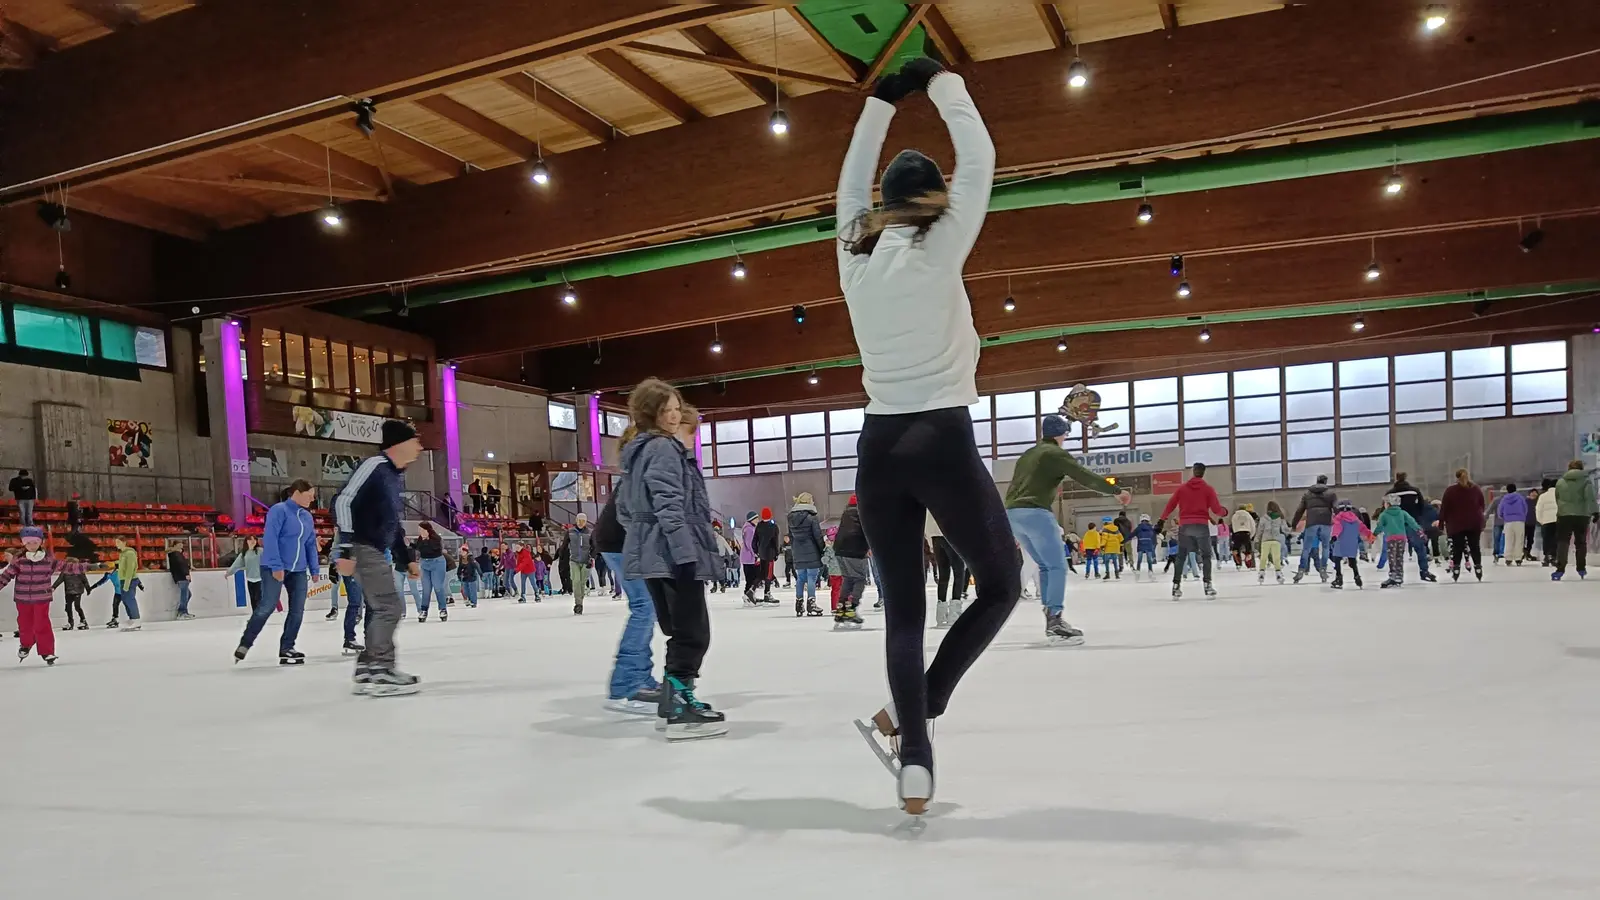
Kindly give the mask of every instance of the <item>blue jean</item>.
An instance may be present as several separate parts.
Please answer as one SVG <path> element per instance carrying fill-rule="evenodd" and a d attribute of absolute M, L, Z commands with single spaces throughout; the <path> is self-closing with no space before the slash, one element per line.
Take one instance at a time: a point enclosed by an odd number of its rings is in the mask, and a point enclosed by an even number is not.
<path fill-rule="evenodd" d="M 1307 525 L 1303 532 L 1299 571 L 1303 573 L 1308 571 L 1313 559 L 1319 572 L 1326 572 L 1328 555 L 1331 548 L 1331 525 Z"/>
<path fill-rule="evenodd" d="M 176 582 L 176 586 L 178 597 L 178 603 L 177 614 L 180 616 L 188 614 L 188 607 L 191 597 L 191 582 L 186 579 L 181 581 Z"/>
<path fill-rule="evenodd" d="M 462 588 L 464 599 L 467 605 L 474 608 L 478 605 L 479 587 L 479 582 L 475 581 L 462 581 Z"/>
<path fill-rule="evenodd" d="M 1138 549 L 1134 565 L 1134 571 L 1138 571 L 1142 562 L 1148 571 L 1154 572 L 1155 552 L 1153 548 L 1151 549 Z"/>
<path fill-rule="evenodd" d="M 620 640 L 610 684 L 610 699 L 626 699 L 641 690 L 655 689 L 658 685 L 652 674 L 653 660 L 651 643 L 656 623 L 654 603 L 646 583 L 641 580 L 621 578 L 624 569 L 622 554 L 607 552 L 602 554 L 611 570 L 618 578 L 629 607 L 629 616 Z"/>
<path fill-rule="evenodd" d="M 797 601 L 804 599 L 815 600 L 820 576 L 820 569 L 816 568 L 803 569 L 796 569 L 796 579 L 795 588 Z"/>
<path fill-rule="evenodd" d="M 248 621 L 240 643 L 247 648 L 252 646 L 269 618 L 275 610 L 281 593 L 287 592 L 286 617 L 280 642 L 280 654 L 295 649 L 295 644 L 303 617 L 308 585 L 308 573 L 303 571 L 295 572 L 284 572 L 284 579 L 281 583 L 269 572 L 264 571 L 261 583 L 261 596 Z"/>
<path fill-rule="evenodd" d="M 1051 510 L 1032 508 L 1007 509 L 1007 515 L 1018 543 L 1040 569 L 1040 586 L 1042 603 L 1050 613 L 1059 613 L 1063 610 L 1066 581 L 1066 560 L 1064 546 L 1059 536 L 1059 527 Z"/>
<path fill-rule="evenodd" d="M 419 608 L 423 602 L 423 596 L 421 592 L 421 579 L 413 579 L 407 573 L 400 571 L 395 571 L 395 579 L 396 591 L 403 599 L 406 594 L 410 594 Z M 402 606 L 402 615 L 405 613 Z"/>
<path fill-rule="evenodd" d="M 422 614 L 428 611 L 430 598 L 437 598 L 437 608 L 442 613 L 446 613 L 448 597 L 447 591 L 448 577 L 446 560 L 442 557 L 423 559 L 420 562 L 422 577 L 422 591 L 417 603 L 418 613 Z"/>
<path fill-rule="evenodd" d="M 343 623 L 344 639 L 345 643 L 355 643 L 356 626 L 359 622 L 364 604 L 364 595 L 357 579 L 353 576 L 340 576 L 339 581 L 343 583 L 346 593 L 346 609 Z M 337 596 L 338 583 L 334 587 L 335 596 Z"/>
<path fill-rule="evenodd" d="M 1415 533 L 1408 536 L 1411 547 L 1415 553 L 1418 562 L 1420 575 L 1424 578 L 1428 576 L 1430 571 L 1428 541 L 1424 534 Z"/>
<path fill-rule="evenodd" d="M 1085 553 L 1085 577 L 1089 577 L 1100 574 L 1100 561 L 1101 551 L 1097 550 L 1087 550 Z"/>
<path fill-rule="evenodd" d="M 125 590 L 119 588 L 119 597 L 130 621 L 138 621 L 140 618 L 136 594 L 139 581 L 136 577 Z M 115 611 L 112 616 L 115 618 Z"/>

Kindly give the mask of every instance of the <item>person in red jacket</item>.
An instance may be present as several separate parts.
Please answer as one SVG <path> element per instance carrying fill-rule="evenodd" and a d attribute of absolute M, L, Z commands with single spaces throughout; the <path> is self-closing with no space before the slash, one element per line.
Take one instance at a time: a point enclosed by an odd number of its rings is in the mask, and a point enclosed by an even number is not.
<path fill-rule="evenodd" d="M 21 528 L 22 552 L 14 555 L 9 563 L 0 573 L 0 590 L 15 580 L 16 584 L 14 595 L 20 641 L 19 661 L 25 659 L 36 645 L 45 664 L 53 666 L 56 661 L 54 632 L 48 615 L 53 591 L 53 579 L 58 575 L 82 575 L 91 563 L 83 560 L 65 560 L 57 558 L 43 547 L 44 531 L 37 526 L 29 525 Z"/>
<path fill-rule="evenodd" d="M 1212 583 L 1212 551 L 1210 523 L 1219 520 L 1226 512 L 1216 492 L 1204 478 L 1206 467 L 1204 463 L 1195 463 L 1192 470 L 1194 476 L 1177 489 L 1164 510 L 1156 527 L 1159 532 L 1175 508 L 1179 512 L 1178 542 L 1180 559 L 1186 558 L 1193 551 L 1201 556 L 1205 597 L 1216 597 L 1216 592 Z M 1174 566 L 1173 599 L 1181 599 L 1181 575 L 1183 566 Z"/>
<path fill-rule="evenodd" d="M 1453 580 L 1459 580 L 1463 551 L 1469 552 L 1473 569 L 1480 582 L 1483 576 L 1481 561 L 1481 536 L 1485 523 L 1485 497 L 1481 488 L 1472 482 L 1466 468 L 1455 471 L 1456 483 L 1446 488 L 1439 504 L 1439 517 L 1445 532 L 1450 537 L 1451 559 L 1449 570 Z"/>
<path fill-rule="evenodd" d="M 519 594 L 518 603 L 526 603 L 526 589 L 531 583 L 535 588 L 535 602 L 540 602 L 540 587 L 535 577 L 536 567 L 532 553 L 526 544 L 520 544 L 516 552 L 514 565 Z"/>

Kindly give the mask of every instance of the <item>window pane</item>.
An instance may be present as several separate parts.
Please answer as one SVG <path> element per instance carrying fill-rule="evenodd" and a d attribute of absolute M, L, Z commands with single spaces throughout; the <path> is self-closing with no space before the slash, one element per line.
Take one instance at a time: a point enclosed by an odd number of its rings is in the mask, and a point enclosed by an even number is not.
<path fill-rule="evenodd" d="M 1251 491 L 1279 489 L 1283 487 L 1283 473 L 1281 463 L 1271 463 L 1266 465 L 1240 465 L 1235 468 L 1235 490 L 1240 491 Z"/>
<path fill-rule="evenodd" d="M 1235 460 L 1239 463 L 1275 462 L 1282 459 L 1282 444 L 1280 435 L 1235 439 Z"/>
<path fill-rule="evenodd" d="M 859 433 L 841 434 L 830 435 L 829 439 L 830 455 L 835 460 L 846 458 L 854 458 L 857 454 L 857 446 L 859 438 Z"/>
<path fill-rule="evenodd" d="M 716 440 L 719 444 L 730 441 L 743 441 L 749 438 L 749 420 L 745 419 L 731 420 L 719 421 L 715 423 Z"/>
<path fill-rule="evenodd" d="M 719 465 L 717 471 L 717 476 L 733 476 L 746 475 L 750 474 L 750 470 L 749 466 L 743 466 L 723 467 Z"/>
<path fill-rule="evenodd" d="M 1277 367 L 1239 371 L 1234 373 L 1234 397 L 1256 396 L 1270 394 L 1278 394 L 1280 390 L 1280 370 Z"/>
<path fill-rule="evenodd" d="M 327 340 L 320 338 L 312 338 L 309 342 L 311 358 L 311 369 L 312 386 L 314 390 L 328 390 L 331 386 L 331 377 L 328 356 L 328 349 Z"/>
<path fill-rule="evenodd" d="M 859 432 L 864 424 L 864 411 L 860 408 L 850 410 L 837 410 L 829 413 L 829 430 L 831 434 L 839 434 L 849 432 Z"/>
<path fill-rule="evenodd" d="M 1340 393 L 1340 418 L 1350 416 L 1372 415 L 1389 412 L 1389 388 L 1381 387 L 1353 389 L 1343 389 Z"/>
<path fill-rule="evenodd" d="M 373 370 L 373 390 L 379 399 L 388 399 L 393 397 L 388 375 L 389 365 L 387 350 L 375 347 L 371 352 L 371 359 Z"/>
<path fill-rule="evenodd" d="M 1242 437 L 1270 435 L 1280 435 L 1283 431 L 1283 425 L 1279 423 L 1273 423 L 1242 425 L 1236 425 L 1234 429 L 1234 437 Z"/>
<path fill-rule="evenodd" d="M 1019 443 L 1015 444 L 1003 445 L 997 449 L 996 458 L 1000 460 L 1018 458 L 1034 445 L 1031 443 Z"/>
<path fill-rule="evenodd" d="M 1315 483 L 1316 478 L 1320 475 L 1327 475 L 1331 480 L 1334 473 L 1334 462 L 1332 458 L 1288 463 L 1287 486 L 1292 487 L 1305 487 Z M 1286 511 L 1292 515 L 1292 510 Z"/>
<path fill-rule="evenodd" d="M 1518 403 L 1536 401 L 1565 400 L 1567 396 L 1567 373 L 1564 369 L 1559 371 L 1539 372 L 1512 376 L 1512 401 Z"/>
<path fill-rule="evenodd" d="M 133 363 L 137 361 L 135 346 L 135 328 L 123 323 L 101 320 L 99 326 L 101 347 L 100 351 L 101 357 L 110 360 Z"/>
<path fill-rule="evenodd" d="M 699 426 L 698 433 L 699 441 L 703 448 L 708 448 L 712 441 L 711 423 L 703 423 Z"/>
<path fill-rule="evenodd" d="M 620 437 L 627 427 L 630 421 L 628 416 L 610 412 L 603 412 L 603 435 L 615 437 Z M 706 432 L 706 426 L 702 425 L 699 431 L 703 436 Z"/>
<path fill-rule="evenodd" d="M 996 418 L 1022 416 L 1036 416 L 1036 396 L 1033 391 L 995 395 L 993 399 Z"/>
<path fill-rule="evenodd" d="M 1197 403 L 1185 402 L 1183 415 L 1185 429 L 1226 426 L 1229 422 L 1228 409 L 1229 403 L 1225 400 Z"/>
<path fill-rule="evenodd" d="M 1478 406 L 1505 402 L 1505 378 L 1500 376 L 1457 380 L 1453 383 L 1453 405 L 1458 408 Z"/>
<path fill-rule="evenodd" d="M 1151 379 L 1134 382 L 1134 403 L 1140 406 L 1152 404 L 1176 403 L 1178 399 L 1178 379 L 1174 377 Z"/>
<path fill-rule="evenodd" d="M 750 454 L 749 445 L 744 443 L 734 443 L 724 444 L 718 443 L 716 447 L 716 462 L 719 469 L 725 466 L 734 465 L 732 466 L 747 465 L 750 461 Z"/>
<path fill-rule="evenodd" d="M 1400 382 L 1421 381 L 1445 378 L 1445 354 L 1441 352 L 1398 356 L 1394 358 L 1394 381 Z"/>
<path fill-rule="evenodd" d="M 284 339 L 285 363 L 285 370 L 288 384 L 293 388 L 307 388 L 305 354 L 305 338 L 298 334 L 285 334 Z M 396 354 L 395 359 L 402 359 L 402 355 Z"/>
<path fill-rule="evenodd" d="M 1234 400 L 1235 421 L 1239 423 L 1266 422 L 1278 422 L 1280 418 L 1280 397 L 1276 393 L 1271 396 L 1258 397 Z"/>
<path fill-rule="evenodd" d="M 1446 419 L 1446 413 L 1442 410 L 1437 411 L 1402 413 L 1397 413 L 1394 420 L 1398 424 L 1410 424 L 1426 422 L 1442 421 Z"/>
<path fill-rule="evenodd" d="M 784 472 L 788 470 L 788 463 L 778 463 L 776 464 L 756 465 L 753 471 L 757 474 L 780 472 Z"/>
<path fill-rule="evenodd" d="M 89 320 L 82 316 L 18 305 L 14 307 L 15 342 L 20 347 L 52 351 L 86 357 L 93 351 L 89 328 Z"/>
<path fill-rule="evenodd" d="M 987 419 L 991 417 L 992 413 L 992 405 L 991 398 L 986 396 L 978 398 L 980 399 L 969 407 L 969 411 L 971 418 L 975 421 Z"/>
<path fill-rule="evenodd" d="M 1566 369 L 1566 343 L 1561 341 L 1535 343 L 1515 345 L 1511 347 L 1512 372 L 1527 372 L 1560 369 Z"/>
<path fill-rule="evenodd" d="M 1129 405 L 1129 386 L 1127 382 L 1119 382 L 1117 383 L 1091 384 L 1088 388 L 1099 393 L 1103 407 L 1121 408 Z"/>
<path fill-rule="evenodd" d="M 1387 385 L 1389 378 L 1387 357 L 1342 361 L 1338 364 L 1340 387 L 1350 387 L 1366 385 Z"/>
<path fill-rule="evenodd" d="M 141 365 L 164 368 L 168 365 L 166 350 L 166 332 L 160 328 L 139 327 L 136 332 L 135 341 L 135 351 L 136 361 Z"/>
<path fill-rule="evenodd" d="M 1212 373 L 1214 374 L 1191 375 L 1183 377 L 1183 400 L 1189 401 L 1228 397 L 1228 373 Z"/>
<path fill-rule="evenodd" d="M 1057 388 L 1039 391 L 1039 407 L 1041 415 L 1056 413 L 1064 403 L 1071 388 Z"/>
<path fill-rule="evenodd" d="M 1178 426 L 1177 405 L 1167 405 L 1136 408 L 1134 412 L 1135 422 L 1135 430 L 1142 434 L 1147 432 L 1175 430 Z"/>
<path fill-rule="evenodd" d="M 794 459 L 823 459 L 826 454 L 826 439 L 820 436 L 791 439 L 791 452 Z"/>
<path fill-rule="evenodd" d="M 831 490 L 836 493 L 846 493 L 855 491 L 856 469 L 852 468 L 840 469 L 836 468 L 831 470 Z"/>
<path fill-rule="evenodd" d="M 548 403 L 547 418 L 550 427 L 567 430 L 577 430 L 577 421 L 575 407 L 570 404 L 553 402 Z"/>
<path fill-rule="evenodd" d="M 1333 413 L 1333 399 L 1331 391 L 1300 394 L 1291 394 L 1286 396 L 1286 418 L 1290 420 L 1331 417 Z"/>
<path fill-rule="evenodd" d="M 1389 427 L 1390 423 L 1388 413 L 1378 415 L 1349 417 L 1340 417 L 1340 427 L 1346 429 L 1373 427 Z"/>
<path fill-rule="evenodd" d="M 794 415 L 790 417 L 790 426 L 792 435 L 820 435 L 825 433 L 825 413 L 818 412 Z"/>
<path fill-rule="evenodd" d="M 1334 437 L 1332 431 L 1301 434 L 1292 434 L 1288 436 L 1288 456 L 1290 460 L 1320 459 L 1333 456 Z"/>
<path fill-rule="evenodd" d="M 1225 427 L 1220 428 L 1198 429 L 1185 429 L 1183 433 L 1185 441 L 1189 441 L 1222 438 L 1227 438 L 1229 435 L 1229 429 Z"/>
<path fill-rule="evenodd" d="M 1552 403 L 1538 403 L 1514 406 L 1512 415 L 1526 415 L 1556 413 L 1564 413 L 1568 410 L 1565 400 Z"/>
<path fill-rule="evenodd" d="M 1333 385 L 1333 366 L 1330 362 L 1286 367 L 1284 371 L 1285 390 L 1289 392 L 1330 389 Z"/>
<path fill-rule="evenodd" d="M 1025 442 L 1035 442 L 1038 437 L 1036 429 L 1036 420 L 1032 418 L 1000 420 L 995 422 L 997 442 L 1003 444 Z"/>
<path fill-rule="evenodd" d="M 790 467 L 794 471 L 807 470 L 812 470 L 826 468 L 828 463 L 824 460 L 819 459 L 815 460 L 796 460 L 791 462 Z"/>
<path fill-rule="evenodd" d="M 1452 351 L 1452 374 L 1456 377 L 1502 374 L 1505 370 L 1505 347 L 1490 347 Z"/>
<path fill-rule="evenodd" d="M 779 439 L 777 440 L 761 441 L 755 442 L 755 463 L 768 463 L 787 462 L 788 456 L 787 440 Z"/>
<path fill-rule="evenodd" d="M 1209 466 L 1216 465 L 1227 465 L 1230 461 L 1230 453 L 1227 439 L 1207 441 L 1193 441 L 1185 443 L 1186 466 L 1191 466 L 1196 463 L 1204 463 Z"/>
<path fill-rule="evenodd" d="M 428 400 L 429 367 L 426 359 L 418 358 L 412 360 L 408 368 L 411 383 L 410 396 L 414 403 L 420 405 L 426 404 Z"/>
<path fill-rule="evenodd" d="M 409 397 L 409 382 L 406 376 L 406 370 L 409 363 L 407 355 L 399 352 L 391 352 L 389 356 L 389 363 L 384 372 L 380 373 L 380 379 L 387 383 L 389 394 L 397 402 L 405 402 Z M 286 353 L 289 346 L 286 336 Z"/>
<path fill-rule="evenodd" d="M 1406 384 L 1398 384 L 1395 389 L 1395 407 L 1397 411 L 1441 409 L 1445 407 L 1445 386 L 1443 381 Z"/>
<path fill-rule="evenodd" d="M 340 393 L 350 393 L 350 360 L 349 345 L 333 341 L 330 346 L 332 355 L 331 384 L 334 391 Z"/>
<path fill-rule="evenodd" d="M 1315 419 L 1290 422 L 1286 424 L 1286 430 L 1291 433 L 1304 433 L 1322 431 L 1331 431 L 1335 425 L 1331 418 Z"/>
<path fill-rule="evenodd" d="M 1387 454 L 1390 450 L 1390 432 L 1388 428 L 1376 428 L 1378 429 L 1347 430 L 1341 431 L 1341 455 L 1362 455 Z"/>
<path fill-rule="evenodd" d="M 972 425 L 974 440 L 980 452 L 985 455 L 990 453 L 993 440 L 992 429 L 994 424 L 989 421 L 974 421 Z"/>
<path fill-rule="evenodd" d="M 1088 439 L 1087 445 L 1090 450 L 1127 449 L 1130 445 L 1130 437 L 1124 433 L 1116 433 L 1101 437 Z"/>
<path fill-rule="evenodd" d="M 751 428 L 753 437 L 757 440 L 786 437 L 786 418 L 781 416 L 751 419 Z"/>
<path fill-rule="evenodd" d="M 1180 442 L 1176 432 L 1164 432 L 1149 435 L 1143 434 L 1137 435 L 1134 442 L 1135 446 L 1142 449 L 1154 449 L 1163 447 L 1178 446 Z"/>
<path fill-rule="evenodd" d="M 1390 459 L 1387 455 L 1354 459 L 1348 458 L 1341 459 L 1341 474 L 1339 482 L 1346 485 L 1387 483 L 1391 481 L 1391 472 Z"/>
<path fill-rule="evenodd" d="M 1457 407 L 1451 411 L 1452 418 L 1459 420 L 1501 417 L 1505 415 L 1505 408 L 1503 404 L 1466 408 Z"/>

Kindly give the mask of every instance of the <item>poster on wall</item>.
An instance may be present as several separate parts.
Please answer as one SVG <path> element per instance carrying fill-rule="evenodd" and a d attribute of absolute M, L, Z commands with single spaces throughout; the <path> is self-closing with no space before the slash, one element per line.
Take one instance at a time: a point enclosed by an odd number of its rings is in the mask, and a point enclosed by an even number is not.
<path fill-rule="evenodd" d="M 1578 459 L 1582 460 L 1589 471 L 1600 469 L 1600 414 L 1585 415 L 1580 413 L 1574 417 L 1577 434 Z"/>
<path fill-rule="evenodd" d="M 151 468 L 153 437 L 150 423 L 132 420 L 106 419 L 110 466 L 114 468 Z"/>
<path fill-rule="evenodd" d="M 287 463 L 283 460 L 278 451 L 274 449 L 251 447 L 249 451 L 249 473 L 252 478 L 287 478 L 289 474 Z"/>
<path fill-rule="evenodd" d="M 335 454 L 321 454 L 322 482 L 326 484 L 342 484 L 348 481 L 362 462 L 363 458 L 355 455 Z"/>
<path fill-rule="evenodd" d="M 317 438 L 377 444 L 381 442 L 382 417 L 373 416 L 336 410 L 327 410 L 304 406 L 294 406 L 292 410 L 295 434 Z"/>

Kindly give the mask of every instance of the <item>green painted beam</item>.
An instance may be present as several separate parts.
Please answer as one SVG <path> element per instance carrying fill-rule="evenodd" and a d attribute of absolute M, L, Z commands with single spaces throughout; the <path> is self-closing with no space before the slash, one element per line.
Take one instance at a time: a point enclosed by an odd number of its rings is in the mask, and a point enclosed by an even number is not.
<path fill-rule="evenodd" d="M 981 345 L 985 348 L 1083 335 L 1154 329 L 1193 328 L 1223 324 L 1355 314 L 1370 314 L 1396 310 L 1492 301 L 1504 301 L 1563 296 L 1600 292 L 1600 280 L 1522 286 L 1464 292 L 1351 301 L 1257 310 L 1230 311 L 1190 316 L 1182 315 L 1095 323 L 1022 331 L 982 338 Z M 676 383 L 680 388 L 808 372 L 814 370 L 859 366 L 860 357 L 850 357 L 805 365 L 789 366 L 747 371 L 719 377 Z"/>
<path fill-rule="evenodd" d="M 1210 190 L 1408 165 L 1600 138 L 1600 118 L 1593 103 L 1468 120 L 1295 145 L 1014 180 L 995 186 L 990 211 L 1016 210 L 1058 205 L 1095 203 Z M 836 239 L 834 218 L 822 217 L 573 261 L 561 267 L 526 270 L 462 284 L 410 291 L 409 305 L 413 308 L 604 277 L 618 277 Z M 327 304 L 330 311 L 356 317 L 387 312 L 391 303 L 387 295 L 359 297 Z"/>
<path fill-rule="evenodd" d="M 910 13 L 906 4 L 895 0 L 807 0 L 796 8 L 837 50 L 869 65 L 879 56 Z M 924 55 L 925 30 L 918 26 L 895 53 L 886 71 L 896 72 L 905 61 Z"/>

